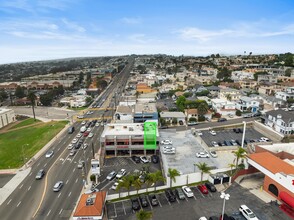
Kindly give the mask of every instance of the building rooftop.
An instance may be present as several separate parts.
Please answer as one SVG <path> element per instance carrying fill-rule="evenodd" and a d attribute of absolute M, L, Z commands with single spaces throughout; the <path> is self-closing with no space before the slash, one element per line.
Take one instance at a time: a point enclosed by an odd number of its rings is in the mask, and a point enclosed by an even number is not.
<path fill-rule="evenodd" d="M 143 112 L 148 113 L 152 113 L 157 112 L 156 103 L 137 103 L 135 106 L 135 113 L 141 113 Z"/>
<path fill-rule="evenodd" d="M 103 207 L 105 203 L 106 197 L 106 192 L 104 191 L 100 191 L 102 192 L 98 192 L 90 194 L 83 194 L 80 199 L 75 211 L 74 216 L 74 217 L 78 217 L 80 216 L 84 217 L 89 216 L 102 216 L 103 212 Z"/>
<path fill-rule="evenodd" d="M 271 172 L 275 174 L 276 173 L 280 173 L 282 172 L 288 175 L 289 174 L 294 174 L 294 166 L 293 166 L 279 158 L 268 152 L 262 152 L 260 153 L 255 153 L 250 155 L 249 157 L 254 161 Z"/>
<path fill-rule="evenodd" d="M 124 114 L 132 114 L 134 110 L 132 106 L 120 106 L 122 105 L 118 106 L 116 112 L 118 112 Z"/>
<path fill-rule="evenodd" d="M 161 117 L 170 118 L 182 118 L 184 117 L 185 119 L 185 114 L 182 112 L 161 112 L 160 115 Z"/>
<path fill-rule="evenodd" d="M 281 115 L 281 119 L 286 123 L 289 123 L 294 121 L 294 111 L 285 111 L 281 109 L 276 110 L 268 111 L 266 114 L 267 116 L 270 115 L 276 118 L 277 118 L 277 115 Z"/>
<path fill-rule="evenodd" d="M 13 109 L 0 108 L 0 114 L 1 114 L 11 111 Z"/>

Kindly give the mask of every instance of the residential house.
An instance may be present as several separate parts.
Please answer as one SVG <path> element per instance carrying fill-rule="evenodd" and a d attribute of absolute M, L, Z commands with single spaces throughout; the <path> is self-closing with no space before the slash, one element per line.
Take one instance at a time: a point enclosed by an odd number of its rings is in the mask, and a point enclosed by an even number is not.
<path fill-rule="evenodd" d="M 185 114 L 182 112 L 161 112 L 160 114 L 160 118 L 166 119 L 165 120 L 165 121 L 170 123 L 171 124 L 174 119 L 176 119 L 178 124 L 182 124 L 185 125 Z"/>
<path fill-rule="evenodd" d="M 106 211 L 105 207 L 106 197 L 107 193 L 104 191 L 94 193 L 90 194 L 82 194 L 79 201 L 77 206 L 73 215 L 73 220 L 89 219 L 94 220 L 102 220 Z"/>
<path fill-rule="evenodd" d="M 258 75 L 257 80 L 258 83 L 262 82 L 277 83 L 277 77 L 273 75 L 269 75 L 265 74 L 263 75 Z"/>
<path fill-rule="evenodd" d="M 285 101 L 287 101 L 287 99 L 292 98 L 294 98 L 294 87 L 288 87 L 284 92 L 280 91 L 282 92 L 277 92 L 275 95 L 275 97 L 281 99 Z"/>
<path fill-rule="evenodd" d="M 269 95 L 273 95 L 277 93 L 277 92 L 281 92 L 282 91 L 282 87 L 278 85 L 276 85 L 269 83 L 265 83 L 261 85 L 259 85 L 258 89 L 258 93 L 260 94 Z"/>
<path fill-rule="evenodd" d="M 153 89 L 145 83 L 139 83 L 138 82 L 137 87 L 136 89 L 139 94 L 144 93 L 148 93 L 155 92 L 157 91 Z"/>
<path fill-rule="evenodd" d="M 189 120 L 189 119 L 193 117 L 197 119 L 198 119 L 198 110 L 196 109 L 185 109 L 185 115 L 188 122 Z M 209 111 L 203 116 L 208 120 L 211 120 L 212 118 L 212 113 L 213 112 Z"/>
<path fill-rule="evenodd" d="M 238 110 L 242 111 L 242 112 L 246 111 L 250 111 L 254 113 L 258 111 L 259 110 L 259 106 L 260 104 L 258 100 L 257 102 L 257 100 L 246 96 L 242 96 L 238 102 L 236 102 L 236 107 L 234 107 Z"/>
<path fill-rule="evenodd" d="M 219 96 L 220 99 L 223 99 L 231 101 L 236 101 L 240 99 L 241 95 L 240 91 L 236 89 L 228 88 L 224 89 L 220 89 Z"/>
<path fill-rule="evenodd" d="M 258 84 L 256 81 L 252 80 L 243 80 L 239 81 L 239 84 L 242 89 L 246 88 L 247 89 L 256 89 Z"/>
<path fill-rule="evenodd" d="M 264 122 L 267 126 L 272 127 L 272 129 L 284 135 L 288 135 L 293 133 L 294 131 L 294 111 L 285 111 L 281 109 L 276 110 L 268 111 L 265 116 L 265 122 Z"/>
<path fill-rule="evenodd" d="M 221 99 L 217 98 L 215 99 L 211 99 L 211 101 L 212 109 L 216 112 L 220 114 L 225 116 L 230 115 L 235 115 L 236 110 L 235 109 L 235 103 L 227 100 L 225 99 Z"/>
<path fill-rule="evenodd" d="M 244 71 L 233 71 L 232 74 L 231 79 L 238 82 L 241 81 L 245 80 L 254 79 L 253 73 L 252 72 Z"/>

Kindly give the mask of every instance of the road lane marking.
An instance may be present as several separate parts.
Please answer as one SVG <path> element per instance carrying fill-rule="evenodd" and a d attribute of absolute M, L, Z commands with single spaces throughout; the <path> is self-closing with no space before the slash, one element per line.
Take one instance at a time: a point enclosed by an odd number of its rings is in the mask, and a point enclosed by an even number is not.
<path fill-rule="evenodd" d="M 123 201 L 122 202 L 123 208 L 125 214 L 126 216 L 126 213 Z"/>
<path fill-rule="evenodd" d="M 28 191 L 31 189 L 31 186 L 29 186 Z"/>
<path fill-rule="evenodd" d="M 58 198 L 60 197 L 61 193 L 59 193 Z"/>
<path fill-rule="evenodd" d="M 30 177 L 32 175 L 32 171 L 29 175 Z"/>
<path fill-rule="evenodd" d="M 8 206 L 12 200 L 11 198 L 7 204 Z"/>
<path fill-rule="evenodd" d="M 59 213 L 59 215 L 62 213 L 63 209 L 61 209 Z"/>
<path fill-rule="evenodd" d="M 57 152 L 61 149 L 59 148 L 58 148 Z"/>
<path fill-rule="evenodd" d="M 40 164 L 40 161 L 37 165 L 37 168 Z"/>
<path fill-rule="evenodd" d="M 75 182 L 76 184 L 78 181 L 78 177 Z"/>
<path fill-rule="evenodd" d="M 67 184 L 69 180 L 67 180 L 66 183 Z"/>
<path fill-rule="evenodd" d="M 71 194 L 71 191 L 68 195 L 69 198 Z"/>
<path fill-rule="evenodd" d="M 23 186 L 23 183 L 19 188 L 20 190 Z"/>
<path fill-rule="evenodd" d="M 48 217 L 49 215 L 51 212 L 51 211 L 50 209 L 47 215 Z"/>
<path fill-rule="evenodd" d="M 73 172 L 75 172 L 76 168 L 75 169 L 74 167 Z"/>
<path fill-rule="evenodd" d="M 47 162 L 44 166 L 45 168 L 47 166 Z"/>
<path fill-rule="evenodd" d="M 16 207 L 17 207 L 21 204 L 21 200 L 17 205 Z"/>

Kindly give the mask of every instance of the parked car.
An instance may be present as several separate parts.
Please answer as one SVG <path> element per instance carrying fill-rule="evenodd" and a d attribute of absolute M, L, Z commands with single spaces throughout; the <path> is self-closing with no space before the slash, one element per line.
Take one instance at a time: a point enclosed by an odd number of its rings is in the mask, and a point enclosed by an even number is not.
<path fill-rule="evenodd" d="M 196 153 L 196 157 L 201 158 L 209 158 L 210 157 L 208 153 L 204 152 L 198 152 L 200 153 Z"/>
<path fill-rule="evenodd" d="M 76 138 L 74 138 L 71 143 L 74 144 L 78 142 L 78 139 Z"/>
<path fill-rule="evenodd" d="M 176 200 L 176 198 L 174 192 L 170 189 L 166 189 L 165 192 L 167 198 L 169 202 L 175 202 Z"/>
<path fill-rule="evenodd" d="M 151 203 L 152 206 L 157 206 L 159 203 L 157 199 L 155 194 L 151 194 L 150 196 L 149 194 L 149 199 Z"/>
<path fill-rule="evenodd" d="M 79 138 L 83 136 L 82 135 L 81 133 L 78 133 L 76 137 L 77 140 Z"/>
<path fill-rule="evenodd" d="M 191 189 L 187 186 L 183 186 L 182 189 L 185 195 L 189 198 L 193 197 L 194 195 Z"/>
<path fill-rule="evenodd" d="M 145 163 L 149 163 L 149 160 L 145 157 L 147 156 L 140 156 L 140 158 L 141 162 L 145 164 Z"/>
<path fill-rule="evenodd" d="M 233 139 L 229 141 L 231 142 L 233 146 L 237 146 L 238 144 L 237 145 L 236 140 Z"/>
<path fill-rule="evenodd" d="M 88 136 L 90 138 L 92 138 L 94 135 L 91 131 Z"/>
<path fill-rule="evenodd" d="M 118 185 L 119 185 L 119 182 L 115 182 L 111 187 L 112 190 L 116 190 Z"/>
<path fill-rule="evenodd" d="M 86 137 L 88 136 L 90 132 L 87 132 L 87 131 L 83 133 L 83 136 Z"/>
<path fill-rule="evenodd" d="M 54 185 L 53 190 L 55 192 L 56 192 L 60 191 L 63 186 L 63 181 L 59 181 Z"/>
<path fill-rule="evenodd" d="M 135 211 L 140 209 L 139 199 L 137 198 L 133 198 L 131 199 L 132 205 L 132 209 L 135 210 Z"/>
<path fill-rule="evenodd" d="M 181 200 L 185 199 L 185 195 L 182 189 L 180 188 L 176 188 L 175 191 L 176 194 L 180 200 Z"/>
<path fill-rule="evenodd" d="M 117 173 L 116 178 L 118 179 L 122 178 L 126 173 L 126 169 L 122 169 Z"/>
<path fill-rule="evenodd" d="M 216 132 L 214 130 L 210 130 L 209 133 L 214 136 L 216 135 Z"/>
<path fill-rule="evenodd" d="M 74 145 L 73 144 L 69 144 L 67 148 L 69 150 L 73 149 Z"/>
<path fill-rule="evenodd" d="M 219 145 L 216 141 L 212 141 L 211 143 L 212 147 L 219 147 Z"/>
<path fill-rule="evenodd" d="M 54 151 L 53 150 L 49 150 L 46 154 L 45 157 L 48 158 L 52 157 L 54 153 Z"/>
<path fill-rule="evenodd" d="M 214 158 L 217 158 L 217 154 L 216 151 L 210 151 L 210 155 Z"/>
<path fill-rule="evenodd" d="M 219 117 L 218 122 L 223 122 L 228 120 L 225 118 L 220 118 Z"/>
<path fill-rule="evenodd" d="M 215 185 L 209 182 L 206 182 L 205 185 L 208 190 L 212 192 L 216 192 L 216 187 L 214 186 Z"/>
<path fill-rule="evenodd" d="M 233 130 L 235 133 L 239 133 L 239 129 L 238 128 L 234 128 Z"/>
<path fill-rule="evenodd" d="M 230 141 L 226 140 L 225 139 L 224 144 L 227 146 L 232 146 L 232 143 Z"/>
<path fill-rule="evenodd" d="M 239 209 L 240 213 L 248 220 L 258 220 L 258 219 L 254 213 L 245 205 L 241 205 Z"/>
<path fill-rule="evenodd" d="M 198 125 L 198 123 L 196 122 L 188 122 L 187 125 L 190 126 Z"/>
<path fill-rule="evenodd" d="M 168 126 L 160 126 L 159 129 L 168 129 Z"/>
<path fill-rule="evenodd" d="M 163 152 L 165 154 L 175 154 L 176 153 L 175 148 L 171 148 L 173 149 L 164 149 Z"/>
<path fill-rule="evenodd" d="M 238 127 L 238 132 L 241 133 L 243 133 L 243 129 L 239 128 Z"/>
<path fill-rule="evenodd" d="M 237 145 L 241 146 L 242 145 L 241 142 L 242 141 L 236 140 Z"/>
<path fill-rule="evenodd" d="M 154 163 L 158 163 L 159 161 L 159 156 L 155 155 L 152 155 L 151 157 L 151 161 Z"/>
<path fill-rule="evenodd" d="M 87 148 L 89 145 L 86 143 L 84 143 L 82 147 L 83 150 Z"/>
<path fill-rule="evenodd" d="M 172 141 L 170 140 L 165 140 L 161 141 L 161 144 L 167 145 L 171 145 L 172 143 Z"/>
<path fill-rule="evenodd" d="M 227 146 L 222 142 L 218 142 L 218 145 L 221 146 Z"/>
<path fill-rule="evenodd" d="M 40 169 L 42 170 L 39 170 L 35 178 L 38 179 L 36 180 L 42 179 L 45 174 L 45 173 L 44 169 Z"/>
<path fill-rule="evenodd" d="M 117 173 L 114 171 L 110 172 L 107 176 L 106 179 L 110 181 L 114 179 L 116 177 Z"/>
<path fill-rule="evenodd" d="M 139 197 L 142 207 L 148 207 L 148 203 L 146 195 L 140 195 Z"/>
<path fill-rule="evenodd" d="M 263 137 L 261 137 L 260 140 L 262 142 L 266 142 L 270 141 L 269 138 Z"/>
<path fill-rule="evenodd" d="M 74 149 L 73 148 L 70 152 L 69 156 L 74 156 L 76 154 L 76 150 Z"/>
<path fill-rule="evenodd" d="M 202 192 L 200 193 L 207 194 L 208 194 L 208 191 L 205 185 L 203 183 L 202 185 L 198 185 L 197 188 Z"/>
<path fill-rule="evenodd" d="M 134 155 L 133 157 L 132 155 L 132 160 L 136 163 L 140 163 L 140 158 Z"/>

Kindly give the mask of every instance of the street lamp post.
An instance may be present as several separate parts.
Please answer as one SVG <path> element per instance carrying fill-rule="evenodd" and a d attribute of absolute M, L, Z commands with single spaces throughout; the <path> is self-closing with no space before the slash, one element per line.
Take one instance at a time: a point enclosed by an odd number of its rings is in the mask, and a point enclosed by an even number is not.
<path fill-rule="evenodd" d="M 228 200 L 229 200 L 230 196 L 230 195 L 223 192 L 222 192 L 220 196 L 220 199 L 221 197 L 224 201 L 223 202 L 222 217 L 221 220 L 225 219 L 224 218 L 225 206 L 225 201 Z"/>

